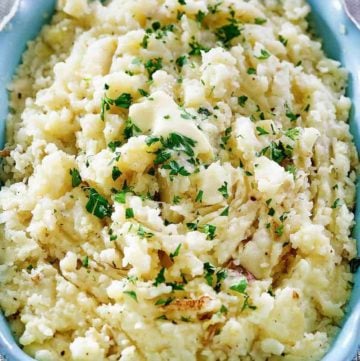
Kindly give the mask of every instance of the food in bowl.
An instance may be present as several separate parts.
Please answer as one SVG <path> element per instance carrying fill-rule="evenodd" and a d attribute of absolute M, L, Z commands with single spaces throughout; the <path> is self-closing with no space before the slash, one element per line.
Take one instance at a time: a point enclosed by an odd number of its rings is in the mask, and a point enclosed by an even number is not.
<path fill-rule="evenodd" d="M 278 1 L 113 0 L 103 5 L 100 1 L 62 0 L 52 21 L 30 45 L 10 89 L 11 105 L 2 176 L 5 183 L 0 193 L 1 228 L 0 304 L 23 350 L 38 360 L 319 360 L 325 353 L 341 322 L 352 285 L 349 263 L 356 255 L 355 243 L 350 234 L 354 219 L 353 213 L 357 157 L 347 122 L 351 102 L 344 94 L 347 72 L 323 54 L 320 43 L 311 36 L 306 19 L 310 7 L 303 1 Z"/>

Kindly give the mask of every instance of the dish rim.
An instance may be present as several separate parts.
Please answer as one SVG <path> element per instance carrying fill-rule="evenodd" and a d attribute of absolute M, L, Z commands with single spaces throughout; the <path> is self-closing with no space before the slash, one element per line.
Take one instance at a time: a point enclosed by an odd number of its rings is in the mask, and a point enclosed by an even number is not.
<path fill-rule="evenodd" d="M 350 128 L 359 154 L 360 148 L 360 65 L 356 64 L 356 59 L 360 59 L 360 48 L 353 47 L 355 43 L 360 43 L 360 32 L 347 17 L 340 0 L 332 0 L 328 2 L 315 0 L 307 0 L 312 8 L 312 18 L 315 22 L 316 32 L 323 40 L 323 48 L 328 56 L 339 61 L 351 73 L 347 90 L 353 104 L 350 120 Z M 4 85 L 9 83 L 20 60 L 28 40 L 35 38 L 41 28 L 51 17 L 57 0 L 28 0 L 21 2 L 19 10 L 15 16 L 0 34 L 0 49 L 5 48 L 7 57 L 0 58 L 0 145 L 4 145 L 5 129 L 5 121 L 7 113 L 7 92 Z M 355 275 L 355 283 L 350 301 L 347 306 L 347 312 L 343 321 L 343 325 L 322 361 L 349 361 L 355 353 L 360 340 L 360 268 Z M 35 361 L 31 357 L 24 353 L 15 342 L 4 317 L 0 310 L 0 350 L 9 361 Z M 358 256 L 360 252 L 360 206 L 355 208 L 355 217 L 357 221 L 354 232 L 357 242 Z M 360 187 L 357 181 L 356 205 L 360 205 Z M 341 34 L 344 25 L 347 30 L 347 34 Z M 9 66 L 11 58 L 17 60 Z M 347 53 L 353 52 L 352 57 Z"/>

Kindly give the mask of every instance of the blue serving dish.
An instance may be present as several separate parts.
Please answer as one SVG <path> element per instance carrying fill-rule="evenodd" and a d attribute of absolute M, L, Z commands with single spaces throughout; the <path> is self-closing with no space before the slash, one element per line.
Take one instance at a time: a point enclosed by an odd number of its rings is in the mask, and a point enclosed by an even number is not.
<path fill-rule="evenodd" d="M 339 60 L 345 68 L 349 70 L 350 74 L 348 93 L 353 102 L 353 106 L 350 119 L 351 131 L 355 139 L 358 152 L 360 151 L 360 32 L 346 16 L 340 0 L 309 0 L 312 10 L 311 20 L 314 24 L 317 33 L 323 40 L 325 52 L 332 58 Z M 55 0 L 22 0 L 17 14 L 5 30 L 0 33 L 0 146 L 4 145 L 5 131 L 5 121 L 8 111 L 6 86 L 10 81 L 25 49 L 27 41 L 34 38 L 38 33 L 42 25 L 48 21 L 54 9 Z M 355 277 L 355 284 L 351 299 L 347 307 L 347 313 L 341 330 L 323 361 L 350 361 L 355 354 L 357 348 L 360 344 L 360 268 Z M 17 346 L 10 332 L 4 317 L 0 314 L 0 354 L 6 357 L 8 361 L 34 361 L 28 356 Z M 360 207 L 356 208 L 356 219 L 355 236 L 357 240 L 358 251 L 360 255 Z M 357 204 L 360 204 L 360 187 L 357 186 Z"/>

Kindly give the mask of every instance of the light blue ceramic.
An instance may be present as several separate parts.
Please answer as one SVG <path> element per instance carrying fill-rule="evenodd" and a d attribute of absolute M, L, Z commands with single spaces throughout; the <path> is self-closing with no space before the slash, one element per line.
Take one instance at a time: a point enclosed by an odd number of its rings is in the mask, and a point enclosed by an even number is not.
<path fill-rule="evenodd" d="M 347 18 L 342 8 L 340 0 L 309 0 L 313 10 L 312 18 L 314 22 L 317 33 L 323 38 L 325 51 L 331 57 L 339 60 L 351 73 L 348 94 L 353 100 L 353 109 L 350 122 L 352 132 L 355 138 L 358 151 L 360 150 L 360 32 Z M 7 99 L 6 86 L 20 60 L 27 41 L 35 37 L 43 23 L 47 21 L 54 8 L 55 0 L 22 0 L 20 10 L 6 31 L 0 32 L 0 144 L 4 142 L 4 130 L 7 111 Z M 357 348 L 360 343 L 360 270 L 357 271 L 354 290 L 348 307 L 347 318 L 331 349 L 322 361 L 350 361 L 355 354 Z M 32 359 L 25 355 L 14 342 L 3 317 L 0 314 L 0 353 L 6 356 L 9 361 L 32 361 Z M 357 207 L 356 214 L 357 224 L 355 235 L 358 242 L 358 250 L 360 254 L 360 207 Z M 358 186 L 357 199 L 357 204 L 360 204 L 360 190 Z M 345 25 L 346 35 L 342 34 L 341 30 Z"/>

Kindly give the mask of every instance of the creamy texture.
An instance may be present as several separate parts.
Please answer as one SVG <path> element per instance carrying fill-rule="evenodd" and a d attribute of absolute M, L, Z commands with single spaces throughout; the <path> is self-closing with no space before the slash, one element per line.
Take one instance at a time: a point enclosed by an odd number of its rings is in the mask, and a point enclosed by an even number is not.
<path fill-rule="evenodd" d="M 355 242 L 349 234 L 354 221 L 353 213 L 357 157 L 347 123 L 350 101 L 344 96 L 347 74 L 338 63 L 325 57 L 319 42 L 310 37 L 306 21 L 309 7 L 303 0 L 225 0 L 219 3 L 209 0 L 113 0 L 104 5 L 100 1 L 60 0 L 54 19 L 30 45 L 11 87 L 11 110 L 2 175 L 5 184 L 0 191 L 0 304 L 17 339 L 27 353 L 39 360 L 122 360 L 320 360 L 339 326 L 351 288 L 349 261 L 356 256 Z"/>

